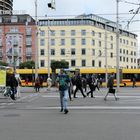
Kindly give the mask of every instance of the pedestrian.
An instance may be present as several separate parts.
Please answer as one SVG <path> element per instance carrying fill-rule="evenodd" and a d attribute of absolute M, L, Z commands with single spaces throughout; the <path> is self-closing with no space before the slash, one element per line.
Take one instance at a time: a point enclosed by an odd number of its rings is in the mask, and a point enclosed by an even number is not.
<path fill-rule="evenodd" d="M 15 96 L 17 92 L 18 82 L 16 79 L 14 74 L 11 74 L 8 78 L 6 84 L 6 86 L 9 86 L 11 90 L 12 91 L 10 96 L 12 100 L 16 100 Z"/>
<path fill-rule="evenodd" d="M 50 89 L 52 85 L 52 79 L 49 77 L 48 76 L 47 83 L 47 90 L 51 90 Z"/>
<path fill-rule="evenodd" d="M 40 83 L 40 87 L 43 88 L 43 81 L 44 81 L 42 76 L 40 76 L 39 79 Z"/>
<path fill-rule="evenodd" d="M 68 107 L 68 96 L 69 92 L 68 94 L 68 87 L 69 89 L 68 85 L 70 81 L 69 76 L 68 75 L 64 73 L 64 69 L 60 69 L 60 73 L 57 78 L 56 81 L 57 87 L 59 88 L 60 100 L 61 109 L 60 112 L 63 112 L 64 110 L 64 114 L 67 114 L 69 112 Z"/>
<path fill-rule="evenodd" d="M 85 99 L 86 96 L 83 91 L 82 84 L 82 79 L 80 75 L 79 71 L 76 71 L 75 76 L 75 82 L 76 88 L 74 92 L 74 98 L 78 98 L 76 97 L 76 93 L 79 89 L 81 92 L 81 93 Z"/>
<path fill-rule="evenodd" d="M 35 88 L 36 92 L 39 92 L 40 90 L 40 80 L 38 76 L 35 81 Z"/>
<path fill-rule="evenodd" d="M 114 73 L 112 73 L 108 80 L 107 86 L 109 90 L 108 91 L 105 97 L 104 98 L 105 102 L 107 99 L 107 97 L 109 93 L 113 94 L 115 98 L 116 102 L 119 98 L 116 97 L 115 89 L 113 89 L 114 83 Z"/>
<path fill-rule="evenodd" d="M 91 92 L 91 98 L 95 98 L 95 96 L 93 96 L 93 92 L 95 91 L 94 78 L 91 76 L 89 76 L 87 82 L 88 80 L 88 83 L 90 90 L 91 91 L 87 92 L 87 95 L 88 97 Z"/>
<path fill-rule="evenodd" d="M 133 86 L 132 85 L 133 88 L 136 87 L 136 78 L 134 77 L 132 78 Z"/>
<path fill-rule="evenodd" d="M 84 78 L 82 80 L 82 86 L 85 92 L 87 91 L 87 80 L 88 79 Z"/>

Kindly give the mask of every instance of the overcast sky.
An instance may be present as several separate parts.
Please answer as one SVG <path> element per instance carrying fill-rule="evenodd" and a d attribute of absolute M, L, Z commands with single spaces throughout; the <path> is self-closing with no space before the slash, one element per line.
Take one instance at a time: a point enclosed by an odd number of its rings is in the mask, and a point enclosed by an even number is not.
<path fill-rule="evenodd" d="M 38 18 L 45 18 L 46 15 L 56 17 L 56 16 L 60 17 L 61 16 L 65 16 L 65 15 L 69 17 L 79 15 L 84 13 L 87 14 L 92 14 L 90 13 L 96 14 L 102 17 L 106 18 L 110 20 L 116 21 L 116 0 L 55 0 L 56 4 L 56 10 L 52 10 L 47 7 L 47 4 L 52 1 L 50 0 L 37 0 L 38 6 Z M 129 30 L 137 34 L 140 34 L 140 25 L 139 27 L 140 21 L 140 14 L 135 15 L 135 17 L 134 14 L 128 14 L 130 10 L 134 9 L 134 12 L 138 9 L 140 5 L 135 5 L 140 3 L 140 0 L 120 0 L 119 5 L 119 21 L 123 26 L 123 28 L 125 28 L 127 24 L 127 23 L 134 15 L 134 17 L 129 27 Z M 17 14 L 29 14 L 34 17 L 35 15 L 35 0 L 13 0 L 14 2 L 14 12 Z"/>

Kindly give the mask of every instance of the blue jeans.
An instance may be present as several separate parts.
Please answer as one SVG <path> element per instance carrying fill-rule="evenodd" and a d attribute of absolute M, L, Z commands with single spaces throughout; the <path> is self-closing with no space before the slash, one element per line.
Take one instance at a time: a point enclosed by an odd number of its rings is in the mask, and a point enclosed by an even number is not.
<path fill-rule="evenodd" d="M 68 88 L 67 90 L 61 91 L 59 91 L 60 95 L 60 100 L 61 108 L 63 109 L 67 109 L 68 101 Z"/>

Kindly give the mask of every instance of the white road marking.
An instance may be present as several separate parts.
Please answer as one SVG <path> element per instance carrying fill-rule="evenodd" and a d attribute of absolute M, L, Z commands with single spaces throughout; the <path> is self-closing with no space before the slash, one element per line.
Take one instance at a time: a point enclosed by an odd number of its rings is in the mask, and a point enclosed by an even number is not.
<path fill-rule="evenodd" d="M 140 106 L 113 106 L 115 107 L 111 106 L 70 106 L 67 108 L 77 110 L 84 110 L 82 109 L 86 110 L 90 109 L 91 110 L 140 110 Z M 37 109 L 49 110 L 53 110 L 60 109 L 59 105 L 58 107 L 54 106 L 56 107 L 30 107 L 27 109 L 36 109 L 39 110 Z"/>

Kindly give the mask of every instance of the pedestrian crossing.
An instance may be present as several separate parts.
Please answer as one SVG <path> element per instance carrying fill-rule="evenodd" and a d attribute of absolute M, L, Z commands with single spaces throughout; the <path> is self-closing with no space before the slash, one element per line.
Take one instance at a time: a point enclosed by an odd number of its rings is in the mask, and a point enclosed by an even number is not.
<path fill-rule="evenodd" d="M 78 110 L 78 109 L 81 110 L 83 109 L 88 110 L 86 109 L 95 110 L 131 110 L 140 110 L 140 96 L 138 95 L 125 96 L 123 95 L 119 96 L 120 100 L 118 101 L 114 101 L 114 97 L 112 96 L 108 97 L 108 100 L 106 101 L 102 100 L 104 99 L 104 96 L 102 95 L 97 95 L 95 99 L 91 99 L 90 97 L 85 98 L 84 99 L 82 95 L 78 95 L 78 98 L 74 99 L 70 104 L 69 108 L 71 109 Z M 0 102 L 0 109 L 6 108 L 8 106 L 16 105 L 16 103 L 24 102 L 24 101 L 28 104 L 33 102 L 39 98 L 45 98 L 53 100 L 53 98 L 59 98 L 59 95 L 57 94 L 51 95 L 53 94 L 45 94 L 33 93 L 19 98 L 15 101 L 14 101 L 10 99 L 6 99 L 5 102 Z M 41 107 L 35 106 L 37 107 L 31 107 L 31 109 L 44 109 L 48 110 L 52 109 L 59 109 L 59 105 L 57 106 L 50 106 L 50 108 L 48 104 L 48 107 Z M 87 105 L 89 104 L 87 103 L 81 106 L 76 105 L 75 103 L 76 103 L 78 99 L 82 100 L 81 104 L 83 101 L 85 102 L 89 100 L 91 100 L 93 101 L 92 104 Z M 111 104 L 111 106 L 107 106 L 110 104 Z M 74 101 L 74 105 L 73 103 Z"/>

